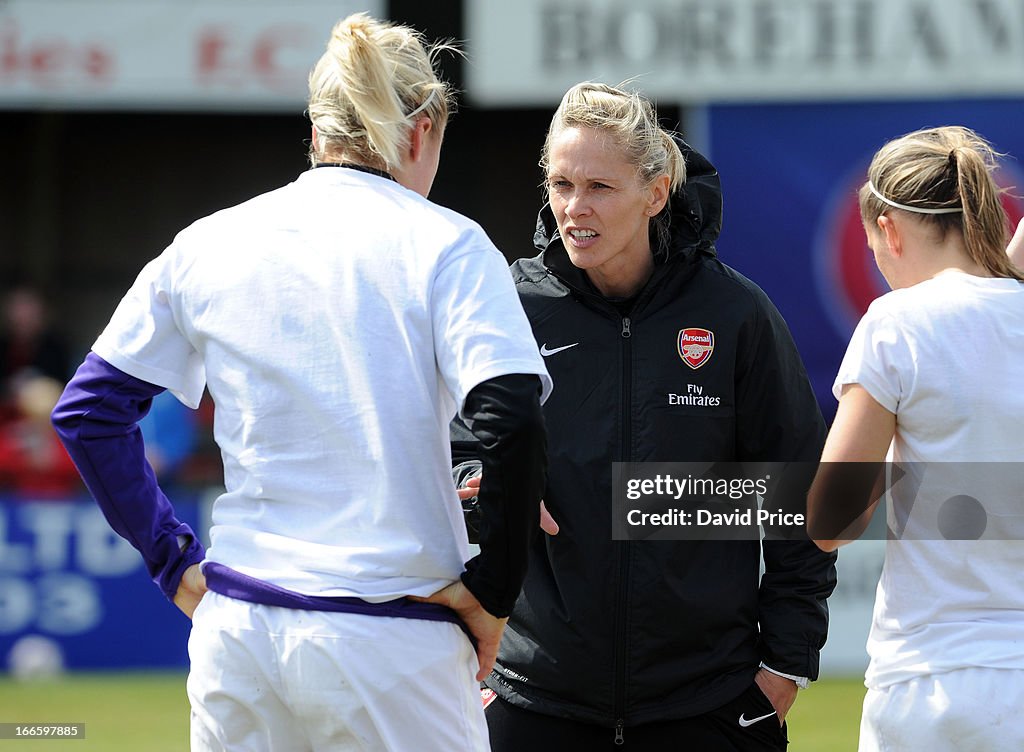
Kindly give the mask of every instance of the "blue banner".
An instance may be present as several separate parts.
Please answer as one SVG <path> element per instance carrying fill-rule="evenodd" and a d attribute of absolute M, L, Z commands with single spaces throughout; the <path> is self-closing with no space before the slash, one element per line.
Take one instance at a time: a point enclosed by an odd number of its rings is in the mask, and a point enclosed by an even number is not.
<path fill-rule="evenodd" d="M 791 328 L 824 413 L 831 419 L 837 405 L 830 389 L 852 330 L 870 301 L 889 290 L 875 266 L 861 226 L 856 193 L 865 180 L 870 158 L 886 141 L 919 128 L 960 124 L 974 129 L 1008 155 L 997 180 L 1014 193 L 1003 198 L 1014 224 L 1024 213 L 1024 175 L 1020 160 L 1024 159 L 1024 99 L 975 101 L 855 102 L 829 104 L 776 104 L 711 106 L 707 111 L 711 158 L 721 174 L 724 197 L 724 224 L 718 248 L 721 259 L 758 283 L 776 303 Z"/>
<path fill-rule="evenodd" d="M 175 668 L 188 666 L 187 647 L 190 621 L 168 601 L 150 579 L 139 553 L 111 530 L 96 504 L 87 497 L 63 500 L 32 501 L 0 496 L 0 669 L 6 668 L 13 648 L 26 638 L 43 637 L 34 642 L 58 646 L 65 669 L 149 668 Z M 172 494 L 179 518 L 202 535 L 205 505 L 197 492 Z"/>

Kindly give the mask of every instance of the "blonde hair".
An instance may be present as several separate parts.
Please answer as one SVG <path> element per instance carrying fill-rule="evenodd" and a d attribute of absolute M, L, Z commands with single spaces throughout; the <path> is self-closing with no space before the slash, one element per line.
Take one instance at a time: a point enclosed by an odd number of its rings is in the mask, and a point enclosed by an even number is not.
<path fill-rule="evenodd" d="M 308 115 L 317 133 L 316 143 L 311 146 L 310 157 L 312 164 L 341 152 L 388 171 L 400 164 L 402 154 L 409 144 L 410 128 L 417 116 L 428 116 L 439 133 L 444 131 L 450 112 L 454 112 L 454 93 L 447 83 L 439 79 L 435 67 L 437 55 L 443 51 L 457 51 L 450 43 L 438 43 L 427 49 L 420 33 L 408 27 L 375 20 L 364 13 L 356 13 L 338 22 L 333 28 L 326 50 L 312 70 L 309 79 Z"/>
<path fill-rule="evenodd" d="M 670 180 L 669 195 L 674 194 L 686 181 L 685 159 L 672 134 L 660 126 L 652 103 L 637 92 L 588 81 L 576 84 L 566 92 L 554 114 L 543 145 L 540 164 L 546 175 L 550 165 L 550 149 L 553 138 L 566 128 L 590 128 L 608 135 L 622 151 L 625 158 L 635 168 L 639 181 L 646 186 L 662 175 L 668 175 Z M 668 201 L 665 206 L 651 222 L 659 245 L 667 239 L 670 213 Z"/>
<path fill-rule="evenodd" d="M 868 171 L 868 182 L 860 189 L 859 200 L 862 219 L 867 226 L 873 226 L 880 215 L 893 209 L 893 204 L 903 204 L 903 210 L 914 212 L 918 219 L 935 227 L 942 237 L 952 231 L 961 233 L 970 258 L 995 276 L 1024 280 L 1024 274 L 1013 265 L 1005 251 L 1010 235 L 1010 222 L 1001 201 L 1002 192 L 992 176 L 999 155 L 986 140 L 970 129 L 962 126 L 946 126 L 918 130 L 888 142 L 875 154 Z M 924 213 L 944 209 L 955 211 L 941 213 Z"/>

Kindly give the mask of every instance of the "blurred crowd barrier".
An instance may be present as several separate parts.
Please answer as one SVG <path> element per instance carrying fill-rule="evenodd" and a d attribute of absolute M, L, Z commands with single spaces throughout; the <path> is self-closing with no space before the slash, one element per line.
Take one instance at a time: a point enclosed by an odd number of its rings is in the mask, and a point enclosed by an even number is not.
<path fill-rule="evenodd" d="M 107 669 L 174 668 L 187 666 L 188 619 L 168 601 L 150 579 L 139 553 L 111 530 L 96 504 L 85 494 L 35 501 L 25 496 L 0 495 L 0 669 L 17 673 L 22 669 Z M 181 519 L 192 526 L 203 540 L 208 540 L 209 509 L 219 489 L 167 488 Z"/>

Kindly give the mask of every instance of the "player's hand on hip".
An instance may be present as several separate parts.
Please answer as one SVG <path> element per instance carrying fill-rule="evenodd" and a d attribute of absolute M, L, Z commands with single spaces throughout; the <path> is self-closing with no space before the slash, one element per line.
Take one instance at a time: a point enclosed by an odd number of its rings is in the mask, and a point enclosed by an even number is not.
<path fill-rule="evenodd" d="M 457 581 L 428 597 L 409 596 L 410 600 L 444 605 L 455 611 L 477 641 L 476 649 L 479 666 L 479 670 L 476 676 L 477 681 L 482 681 L 490 672 L 495 662 L 500 641 L 508 619 L 495 617 L 485 610 L 473 594 L 465 587 L 461 581 Z"/>
<path fill-rule="evenodd" d="M 796 699 L 798 688 L 795 682 L 787 678 L 783 677 L 761 668 L 755 676 L 755 682 L 771 703 L 775 710 L 781 725 Z"/>
<path fill-rule="evenodd" d="M 173 601 L 176 606 L 191 619 L 195 610 L 207 589 L 205 578 L 201 571 L 198 563 L 186 568 Z"/>

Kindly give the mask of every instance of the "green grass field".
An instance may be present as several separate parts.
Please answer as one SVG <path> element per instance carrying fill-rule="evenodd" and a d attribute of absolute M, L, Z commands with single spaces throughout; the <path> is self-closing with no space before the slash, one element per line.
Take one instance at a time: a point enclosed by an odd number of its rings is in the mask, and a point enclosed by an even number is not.
<path fill-rule="evenodd" d="M 188 752 L 188 705 L 185 693 L 185 675 L 180 673 L 99 674 L 72 674 L 56 680 L 21 683 L 0 677 L 0 722 L 85 723 L 86 738 L 82 740 L 0 740 L 0 752 L 25 749 L 35 752 Z M 849 752 L 856 749 L 861 702 L 865 691 L 860 678 L 824 680 L 801 692 L 790 716 L 790 752 Z"/>
<path fill-rule="evenodd" d="M 858 677 L 846 679 L 828 679 L 813 683 L 810 688 L 799 693 L 797 701 L 788 717 L 790 745 L 789 752 L 854 752 L 857 748 L 862 701 L 866 690 L 863 683 L 863 677 Z"/>

